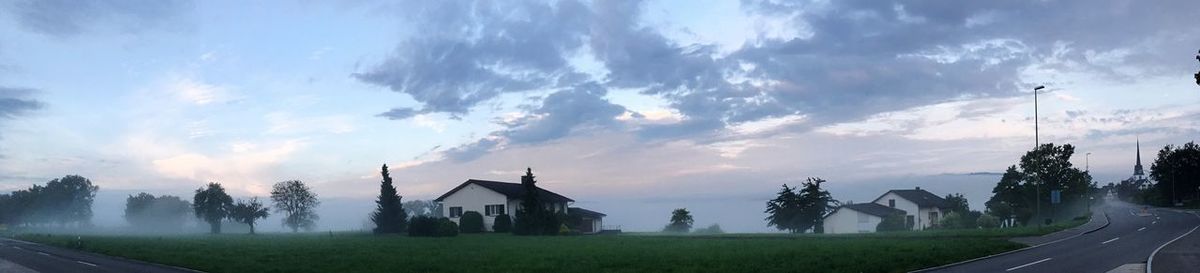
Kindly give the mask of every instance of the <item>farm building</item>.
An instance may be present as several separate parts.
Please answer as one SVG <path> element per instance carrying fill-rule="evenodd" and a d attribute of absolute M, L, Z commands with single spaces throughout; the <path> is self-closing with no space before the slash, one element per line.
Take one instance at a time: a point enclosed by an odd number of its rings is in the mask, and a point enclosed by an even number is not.
<path fill-rule="evenodd" d="M 525 195 L 525 189 L 522 184 L 516 183 L 470 179 L 435 199 L 444 210 L 444 215 L 457 224 L 463 213 L 469 211 L 476 211 L 484 216 L 484 226 L 487 231 L 492 231 L 492 227 L 496 217 L 502 214 L 515 218 L 517 212 Z M 544 200 L 546 206 L 556 213 L 566 212 L 574 215 L 578 215 L 584 220 L 579 226 L 571 227 L 584 233 L 595 233 L 600 231 L 605 214 L 585 209 L 569 206 L 575 200 L 538 187 L 539 197 Z"/>
<path fill-rule="evenodd" d="M 891 213 L 903 213 L 906 217 L 906 221 L 912 224 L 913 230 L 924 230 L 937 225 L 944 210 L 948 209 L 950 205 L 945 199 L 919 188 L 912 189 L 890 190 L 869 203 L 843 205 L 824 217 L 823 223 L 824 233 L 855 233 L 874 232 L 875 228 L 882 219 Z"/>

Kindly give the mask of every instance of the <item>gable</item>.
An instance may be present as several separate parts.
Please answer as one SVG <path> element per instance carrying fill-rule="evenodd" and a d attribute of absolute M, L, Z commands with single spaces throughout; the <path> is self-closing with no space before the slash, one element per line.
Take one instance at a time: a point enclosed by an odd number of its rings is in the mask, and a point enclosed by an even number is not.
<path fill-rule="evenodd" d="M 518 183 L 492 181 L 471 179 L 468 180 L 434 200 L 440 202 L 446 198 L 456 193 L 469 185 L 475 185 L 505 196 L 508 200 L 524 198 L 525 190 L 524 186 Z M 574 200 L 550 191 L 544 189 L 538 186 L 539 196 L 549 202 L 560 203 L 573 202 Z"/>

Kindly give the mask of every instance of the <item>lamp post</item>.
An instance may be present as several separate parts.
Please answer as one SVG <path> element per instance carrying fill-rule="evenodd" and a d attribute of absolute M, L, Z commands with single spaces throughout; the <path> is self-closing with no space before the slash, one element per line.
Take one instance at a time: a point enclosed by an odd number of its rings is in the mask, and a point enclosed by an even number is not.
<path fill-rule="evenodd" d="M 1199 85 L 1200 85 L 1200 72 L 1199 72 L 1195 74 L 1196 84 Z M 1200 52 L 1198 52 L 1198 54 L 1196 57 L 1197 61 L 1200 61 Z"/>
<path fill-rule="evenodd" d="M 1037 99 L 1038 91 L 1045 88 L 1042 84 L 1033 89 L 1034 93 L 1035 101 L 1035 152 L 1040 147 L 1038 120 L 1038 101 Z M 1035 216 L 1041 217 L 1040 212 L 1040 185 L 1042 181 L 1040 181 L 1040 177 L 1036 177 L 1037 180 L 1035 184 Z M 1037 221 L 1039 228 L 1041 227 L 1043 221 Z"/>
<path fill-rule="evenodd" d="M 1090 172 L 1090 154 L 1091 154 L 1090 152 L 1085 154 L 1085 172 Z"/>

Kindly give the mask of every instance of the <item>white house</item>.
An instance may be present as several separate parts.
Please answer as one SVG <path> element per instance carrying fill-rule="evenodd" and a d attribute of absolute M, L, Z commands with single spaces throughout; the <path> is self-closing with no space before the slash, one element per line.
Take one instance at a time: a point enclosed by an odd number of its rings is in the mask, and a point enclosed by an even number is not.
<path fill-rule="evenodd" d="M 470 179 L 435 199 L 445 211 L 444 215 L 458 224 L 463 213 L 469 211 L 476 211 L 483 215 L 484 226 L 487 231 L 491 231 L 496 217 L 501 214 L 507 215 L 515 220 L 516 213 L 525 194 L 525 188 L 519 183 L 515 183 Z M 581 216 L 584 220 L 582 224 L 575 228 L 585 233 L 592 233 L 600 231 L 604 214 L 586 209 L 568 207 L 574 200 L 559 194 L 538 187 L 539 197 L 544 200 L 546 207 L 557 213 L 566 212 L 574 213 Z"/>
<path fill-rule="evenodd" d="M 938 225 L 941 216 L 944 215 L 943 211 L 949 208 L 950 204 L 945 199 L 917 187 L 913 189 L 891 190 L 885 193 L 870 203 L 845 205 L 836 209 L 825 217 L 823 224 L 825 233 L 851 233 L 874 232 L 877 224 L 890 213 L 901 212 L 905 214 L 907 223 L 912 223 L 913 230 L 923 230 Z"/>
<path fill-rule="evenodd" d="M 881 222 L 883 218 L 895 213 L 904 213 L 904 211 L 897 209 L 874 203 L 861 203 L 857 204 L 848 204 L 839 207 L 825 217 L 823 221 L 824 232 L 828 234 L 861 233 L 866 233 L 875 232 L 877 225 Z"/>

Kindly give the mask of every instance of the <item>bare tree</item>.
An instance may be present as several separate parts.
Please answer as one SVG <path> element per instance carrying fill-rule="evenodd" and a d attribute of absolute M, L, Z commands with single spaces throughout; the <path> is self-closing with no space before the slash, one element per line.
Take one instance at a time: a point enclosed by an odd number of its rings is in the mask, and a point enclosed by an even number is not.
<path fill-rule="evenodd" d="M 274 203 L 275 212 L 283 212 L 285 216 L 282 221 L 283 225 L 291 228 L 294 233 L 301 229 L 310 230 L 314 228 L 319 216 L 313 211 L 320 203 L 316 194 L 300 180 L 291 180 L 275 183 L 271 194 L 271 198 Z"/>

